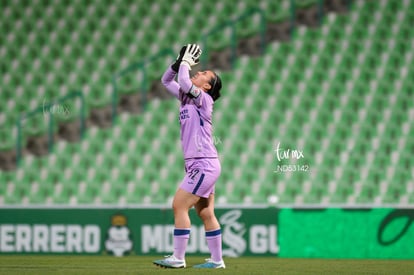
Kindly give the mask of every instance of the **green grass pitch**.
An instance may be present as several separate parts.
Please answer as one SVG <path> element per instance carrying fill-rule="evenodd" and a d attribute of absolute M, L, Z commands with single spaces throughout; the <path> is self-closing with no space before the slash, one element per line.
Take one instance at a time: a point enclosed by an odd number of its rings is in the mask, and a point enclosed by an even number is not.
<path fill-rule="evenodd" d="M 0 274 L 101 274 L 209 274 L 213 273 L 220 274 L 414 274 L 414 261 L 402 260 L 351 260 L 319 259 L 294 259 L 259 257 L 225 258 L 227 268 L 223 270 L 202 270 L 190 268 L 194 265 L 205 261 L 203 257 L 187 257 L 187 269 L 162 269 L 153 265 L 152 261 L 160 257 L 136 256 L 131 256 L 119 258 L 107 256 L 48 256 L 2 255 L 0 258 Z"/>

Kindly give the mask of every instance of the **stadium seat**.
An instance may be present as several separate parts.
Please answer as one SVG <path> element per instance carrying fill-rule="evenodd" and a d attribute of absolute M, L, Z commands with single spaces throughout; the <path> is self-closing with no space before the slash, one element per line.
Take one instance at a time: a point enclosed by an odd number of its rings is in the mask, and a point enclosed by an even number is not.
<path fill-rule="evenodd" d="M 409 76 L 412 70 L 413 32 L 411 25 L 414 1 L 357 1 L 347 14 L 326 13 L 319 29 L 298 25 L 290 41 L 268 43 L 263 55 L 256 57 L 238 56 L 232 71 L 218 71 L 224 83 L 223 96 L 215 105 L 214 135 L 222 162 L 222 173 L 216 188 L 217 195 L 229 203 L 267 203 L 270 196 L 278 196 L 280 203 L 320 204 L 325 202 L 341 204 L 379 202 L 400 205 L 414 202 L 412 194 L 407 187 L 413 180 L 410 156 L 403 152 L 411 152 L 414 147 L 412 90 L 414 82 Z M 192 15 L 192 8 L 182 0 L 173 2 L 153 1 L 128 1 L 104 5 L 98 1 L 56 2 L 41 1 L 22 9 L 12 1 L 4 3 L 11 12 L 0 21 L 8 32 L 0 34 L 2 64 L 9 64 L 0 80 L 3 89 L 0 95 L 0 151 L 14 149 L 17 131 L 3 131 L 13 127 L 18 115 L 46 101 L 65 95 L 68 91 L 79 90 L 85 95 L 87 116 L 96 108 L 108 107 L 112 99 L 112 76 L 129 65 L 154 55 L 166 45 L 177 51 L 184 41 L 202 42 L 200 36 L 216 25 L 238 16 L 250 8 L 263 8 L 268 23 L 280 23 L 291 18 L 291 1 L 200 2 L 193 7 L 206 16 Z M 162 204 L 169 200 L 184 175 L 177 114 L 179 105 L 176 100 L 156 100 L 149 101 L 142 113 L 120 113 L 114 126 L 104 129 L 93 126 L 88 128 L 83 141 L 73 144 L 57 139 L 52 153 L 41 158 L 25 155 L 19 170 L 0 174 L 0 181 L 10 185 L 0 187 L 0 194 L 5 204 L 33 203 L 76 204 L 120 204 L 123 200 L 129 204 L 153 203 Z M 286 148 L 303 150 L 305 157 L 296 163 L 310 166 L 312 172 L 274 173 L 277 162 L 274 150 L 278 141 Z M 47 134 L 47 120 L 40 116 L 25 121 L 23 145 L 28 137 Z M 141 90 L 142 79 L 135 71 L 119 80 L 119 94 L 134 93 Z M 230 29 L 224 29 L 208 39 L 208 51 L 224 50 L 230 46 Z M 258 29 L 258 17 L 250 17 L 236 25 L 238 38 L 251 37 Z M 161 77 L 162 69 L 173 61 L 160 60 L 147 67 L 148 85 Z M 318 1 L 296 1 L 297 10 L 315 5 Z M 191 25 L 196 27 L 177 32 L 177 26 Z M 293 164 L 289 158 L 279 164 Z M 80 112 L 75 107 L 71 119 Z M 45 19 L 44 10 L 52 15 Z"/>

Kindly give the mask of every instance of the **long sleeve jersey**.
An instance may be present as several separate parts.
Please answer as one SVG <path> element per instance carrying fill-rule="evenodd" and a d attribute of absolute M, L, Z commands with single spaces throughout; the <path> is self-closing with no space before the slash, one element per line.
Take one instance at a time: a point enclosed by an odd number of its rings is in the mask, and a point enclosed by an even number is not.
<path fill-rule="evenodd" d="M 169 67 L 162 76 L 162 82 L 169 92 L 177 98 L 181 103 L 179 115 L 179 120 L 181 128 L 181 142 L 184 159 L 205 158 L 218 158 L 216 147 L 213 142 L 212 133 L 212 115 L 214 102 L 210 95 L 209 95 L 200 88 L 193 85 L 191 81 L 188 67 L 184 65 L 180 65 L 178 75 Z M 175 80 L 176 75 L 178 81 Z"/>

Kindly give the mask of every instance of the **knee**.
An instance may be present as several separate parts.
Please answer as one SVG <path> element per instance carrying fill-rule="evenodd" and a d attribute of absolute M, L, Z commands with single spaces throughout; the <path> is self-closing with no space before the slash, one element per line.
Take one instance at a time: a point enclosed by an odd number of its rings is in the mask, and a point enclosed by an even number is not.
<path fill-rule="evenodd" d="M 174 200 L 172 203 L 172 208 L 174 213 L 188 212 L 189 208 L 186 204 L 179 200 Z"/>
<path fill-rule="evenodd" d="M 213 211 L 209 209 L 204 209 L 202 210 L 197 212 L 198 216 L 204 221 L 206 220 L 210 220 L 214 218 L 215 218 L 215 216 L 214 211 Z"/>
<path fill-rule="evenodd" d="M 174 200 L 172 204 L 172 208 L 174 212 L 178 212 L 184 208 L 180 205 L 180 203 Z"/>

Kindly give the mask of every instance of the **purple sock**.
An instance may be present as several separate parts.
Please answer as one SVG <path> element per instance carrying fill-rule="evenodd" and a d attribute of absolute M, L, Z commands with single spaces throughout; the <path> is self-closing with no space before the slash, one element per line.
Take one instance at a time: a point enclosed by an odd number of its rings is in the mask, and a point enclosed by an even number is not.
<path fill-rule="evenodd" d="M 173 254 L 176 258 L 180 260 L 184 260 L 185 256 L 185 253 L 190 233 L 190 229 L 181 229 L 175 228 L 174 231 L 174 254 Z"/>
<path fill-rule="evenodd" d="M 222 260 L 222 240 L 221 229 L 215 229 L 217 230 L 206 231 L 205 236 L 206 236 L 207 244 L 211 253 L 211 259 L 216 262 L 218 262 Z"/>

